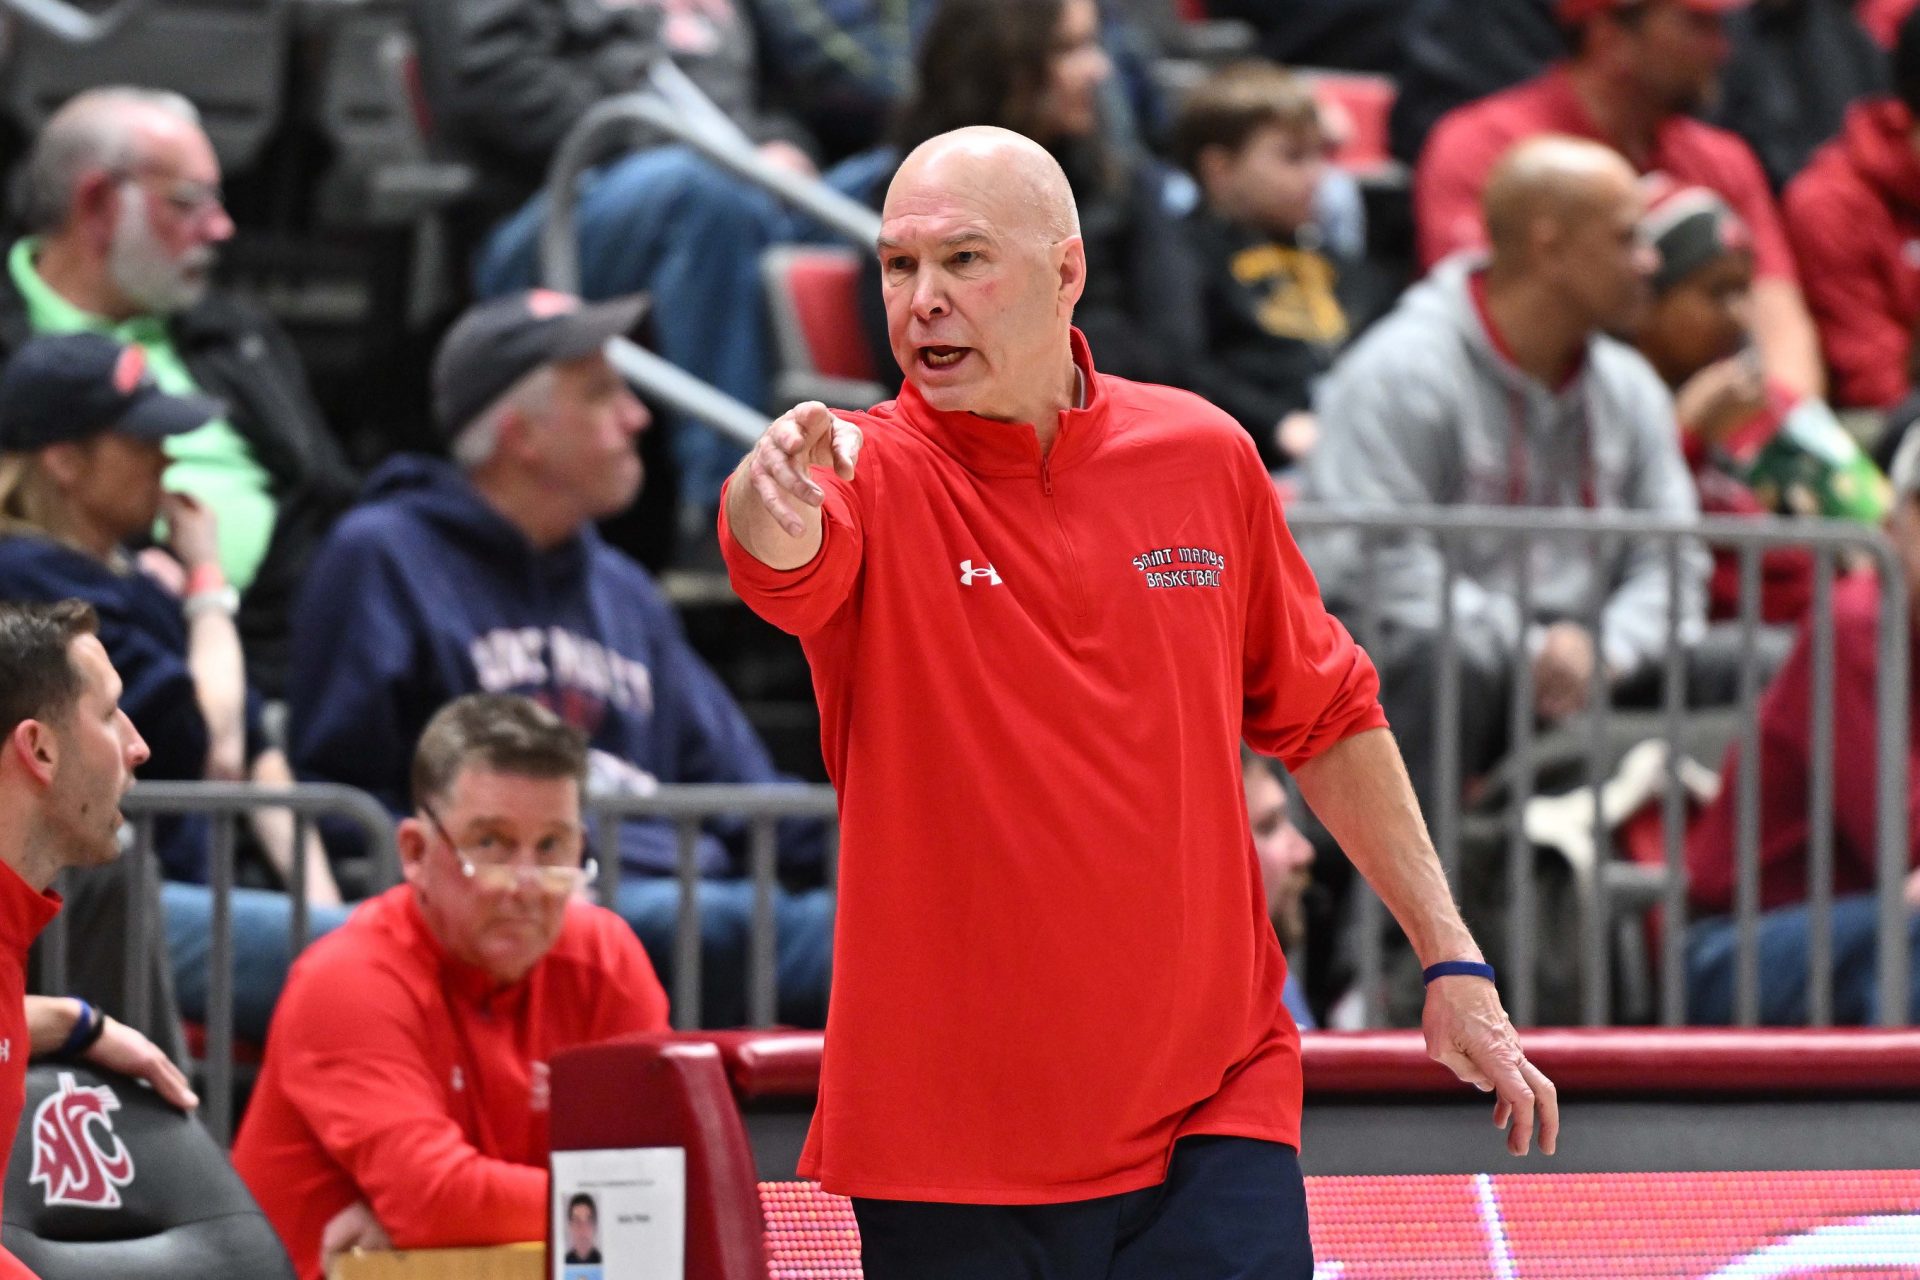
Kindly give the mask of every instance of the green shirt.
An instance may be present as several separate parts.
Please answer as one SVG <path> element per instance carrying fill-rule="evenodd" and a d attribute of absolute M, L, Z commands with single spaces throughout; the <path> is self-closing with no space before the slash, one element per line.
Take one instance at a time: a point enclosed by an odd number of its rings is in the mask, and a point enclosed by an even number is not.
<path fill-rule="evenodd" d="M 168 439 L 164 445 L 171 461 L 163 481 L 169 489 L 195 496 L 215 514 L 222 569 L 231 585 L 245 591 L 256 575 L 273 535 L 277 512 L 268 472 L 256 461 L 246 440 L 223 416 L 195 430 Z M 26 237 L 13 244 L 7 264 L 12 281 L 24 299 L 30 327 L 38 333 L 98 332 L 143 349 L 158 386 L 170 394 L 200 394 L 200 390 L 172 343 L 163 318 L 142 315 L 118 323 L 80 309 L 55 292 L 38 274 L 34 261 L 36 239 Z"/>

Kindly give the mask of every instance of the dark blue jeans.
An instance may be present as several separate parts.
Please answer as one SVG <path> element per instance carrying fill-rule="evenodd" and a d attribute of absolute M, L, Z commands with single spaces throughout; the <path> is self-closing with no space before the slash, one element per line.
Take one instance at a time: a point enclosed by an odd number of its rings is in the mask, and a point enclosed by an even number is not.
<path fill-rule="evenodd" d="M 1760 916 L 1758 942 L 1761 1023 L 1768 1025 L 1804 1025 L 1808 1017 L 1808 984 L 1811 956 L 1808 909 L 1804 905 L 1776 909 Z M 1866 1025 L 1877 1021 L 1876 962 L 1877 903 L 1871 895 L 1836 899 L 1832 915 L 1832 947 L 1834 978 L 1834 1019 L 1842 1025 Z M 1693 923 L 1686 936 L 1689 1022 L 1717 1025 L 1732 1023 L 1736 936 L 1732 918 L 1713 918 Z M 1910 957 L 1909 1020 L 1920 1020 L 1920 917 L 1910 916 L 1907 930 Z"/>
<path fill-rule="evenodd" d="M 766 247 L 789 234 L 790 220 L 773 197 L 717 168 L 683 146 L 659 146 L 635 152 L 583 175 L 575 208 L 582 294 L 592 300 L 644 291 L 653 295 L 652 343 L 665 359 L 757 409 L 766 409 L 769 395 L 769 360 L 761 256 Z M 474 287 L 483 298 L 498 295 L 538 283 L 538 242 L 548 206 L 544 194 L 535 197 L 493 231 L 477 258 Z M 684 496 L 711 504 L 743 449 L 694 422 L 669 423 Z"/>
<path fill-rule="evenodd" d="M 866 1280 L 1311 1280 L 1313 1269 L 1303 1178 L 1293 1147 L 1235 1137 L 1197 1136 L 1177 1142 L 1165 1183 L 1138 1191 L 1065 1204 L 998 1206 L 855 1199 L 852 1205 L 861 1230 L 862 1267 Z"/>
<path fill-rule="evenodd" d="M 775 959 L 779 1020 L 789 1026 L 824 1027 L 831 963 L 834 896 L 824 888 L 795 893 L 776 889 L 773 901 L 776 935 Z M 739 1026 L 746 1021 L 747 966 L 752 928 L 753 886 L 750 880 L 702 880 L 698 893 L 701 916 L 701 1025 L 709 1027 Z M 673 993 L 680 892 L 677 879 L 627 874 L 618 887 L 617 910 L 638 935 L 670 997 Z"/>
<path fill-rule="evenodd" d="M 257 1045 L 264 1045 L 272 1013 L 293 959 L 290 935 L 292 900 L 283 892 L 236 887 L 230 900 L 234 1025 L 235 1035 Z M 165 880 L 160 887 L 167 945 L 179 1010 L 187 1020 L 206 1022 L 210 995 L 212 936 L 212 894 L 206 885 Z M 309 943 L 339 927 L 352 911 L 350 906 L 329 907 L 311 906 L 308 915 Z"/>

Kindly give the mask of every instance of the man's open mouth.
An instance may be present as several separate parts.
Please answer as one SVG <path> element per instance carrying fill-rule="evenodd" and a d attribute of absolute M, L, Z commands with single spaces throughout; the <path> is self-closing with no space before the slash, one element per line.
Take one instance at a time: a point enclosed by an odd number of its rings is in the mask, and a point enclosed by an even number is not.
<path fill-rule="evenodd" d="M 924 346 L 919 348 L 919 359 L 923 367 L 938 369 L 949 368 L 957 364 L 970 353 L 970 348 L 950 346 Z"/>

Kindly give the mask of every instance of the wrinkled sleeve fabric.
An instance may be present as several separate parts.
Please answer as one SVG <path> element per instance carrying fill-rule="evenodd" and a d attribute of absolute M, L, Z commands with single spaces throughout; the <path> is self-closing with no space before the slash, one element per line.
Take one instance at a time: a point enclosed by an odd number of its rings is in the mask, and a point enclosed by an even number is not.
<path fill-rule="evenodd" d="M 1431 132 L 1414 173 L 1413 198 L 1418 260 L 1423 271 L 1457 251 L 1483 248 L 1487 243 L 1480 197 L 1486 176 L 1507 140 L 1504 135 L 1496 136 L 1485 127 L 1473 105 L 1447 114 Z"/>
<path fill-rule="evenodd" d="M 754 612 L 773 625 L 803 639 L 824 629 L 851 599 L 864 559 L 864 532 L 858 499 L 853 486 L 827 469 L 815 467 L 810 476 L 824 491 L 821 545 L 810 563 L 791 570 L 775 570 L 756 558 L 734 539 L 726 518 L 727 495 L 734 480 L 730 478 L 721 496 L 719 536 L 732 587 Z"/>
<path fill-rule="evenodd" d="M 1312 573 L 1286 525 L 1279 498 L 1249 439 L 1236 438 L 1236 463 L 1247 519 L 1248 596 L 1243 651 L 1243 737 L 1256 751 L 1279 758 L 1291 770 L 1355 733 L 1387 725 L 1379 701 L 1379 681 L 1371 660 L 1339 622 L 1326 611 Z"/>
<path fill-rule="evenodd" d="M 1833 399 L 1837 405 L 1890 408 L 1905 398 L 1910 389 L 1909 360 L 1914 331 L 1902 319 L 1891 280 L 1881 265 L 1884 246 L 1899 236 L 1883 206 L 1839 187 L 1818 163 L 1789 185 L 1785 198 L 1786 225 L 1804 272 L 1804 287 L 1833 383 Z"/>

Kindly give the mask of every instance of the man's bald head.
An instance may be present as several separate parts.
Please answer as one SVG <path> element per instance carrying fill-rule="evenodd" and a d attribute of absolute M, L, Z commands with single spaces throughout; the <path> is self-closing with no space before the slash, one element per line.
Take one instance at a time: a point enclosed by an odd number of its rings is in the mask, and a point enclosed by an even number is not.
<path fill-rule="evenodd" d="M 1019 133 L 992 126 L 974 126 L 939 135 L 918 146 L 902 163 L 888 190 L 882 220 L 931 193 L 972 203 L 1010 235 L 1031 232 L 1044 243 L 1055 243 L 1081 234 L 1072 189 L 1061 166 L 1045 148 Z"/>
<path fill-rule="evenodd" d="M 1636 187 L 1636 173 L 1622 156 L 1601 144 L 1569 137 L 1550 135 L 1524 141 L 1508 151 L 1495 167 L 1484 190 L 1483 207 L 1489 240 L 1496 262 L 1514 265 L 1524 262 L 1543 222 L 1562 230 L 1604 213 Z"/>
<path fill-rule="evenodd" d="M 1635 172 L 1623 157 L 1597 143 L 1551 135 L 1523 142 L 1504 156 L 1489 179 L 1483 206 L 1493 252 L 1488 282 L 1523 284 L 1534 292 L 1537 303 L 1561 314 L 1573 330 L 1621 335 L 1632 332 L 1650 304 L 1653 256 L 1639 231 L 1644 201 Z"/>

